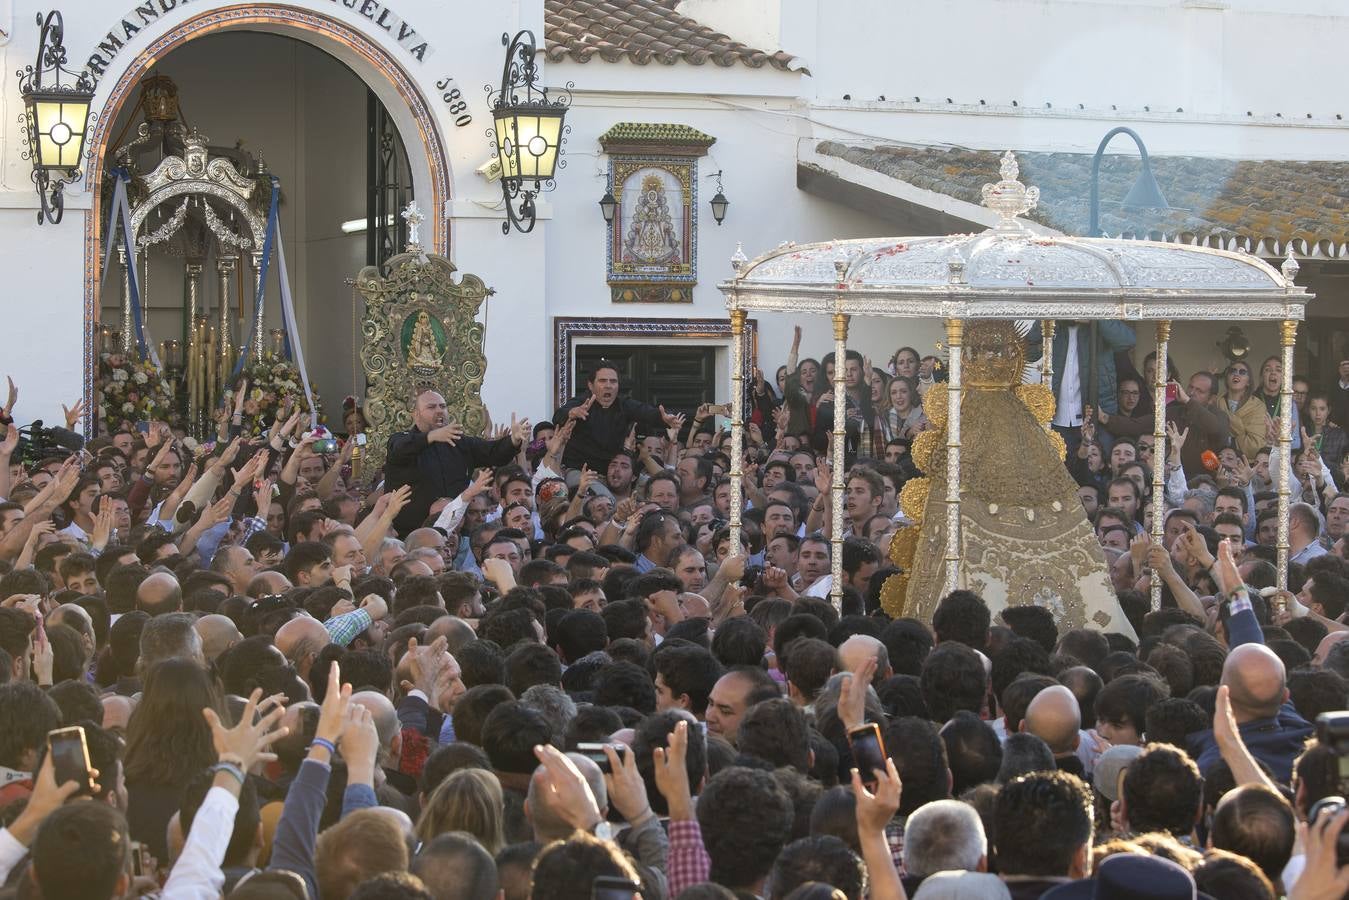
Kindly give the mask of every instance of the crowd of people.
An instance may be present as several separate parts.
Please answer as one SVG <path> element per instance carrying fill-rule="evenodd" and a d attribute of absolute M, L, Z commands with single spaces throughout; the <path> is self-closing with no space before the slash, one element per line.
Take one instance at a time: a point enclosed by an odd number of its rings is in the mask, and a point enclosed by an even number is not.
<path fill-rule="evenodd" d="M 83 440 L 78 405 L 47 445 L 19 432 L 13 383 L 0 421 L 0 897 L 286 900 L 868 898 L 1339 898 L 1349 893 L 1349 866 L 1336 850 L 1349 813 L 1337 802 L 1349 724 L 1330 715 L 1349 706 L 1349 571 L 1344 544 L 1349 360 L 1330 389 L 1297 392 L 1295 458 L 1277 454 L 1279 360 L 1171 378 L 1168 440 L 1153 444 L 1149 359 L 1134 370 L 1126 328 L 1102 328 L 1095 354 L 1087 330 L 1062 322 L 1054 337 L 1056 420 L 1123 611 L 1137 636 L 1058 626 L 1054 611 L 1019 597 L 996 617 L 975 591 L 950 592 L 928 622 L 885 614 L 890 538 L 905 522 L 896 497 L 915 472 L 908 448 L 927 424 L 921 398 L 944 377 L 941 360 L 903 347 L 882 367 L 850 351 L 845 358 L 847 459 L 830 458 L 835 358 L 800 358 L 800 332 L 775 380 L 753 373 L 745 448 L 732 448 L 721 405 L 675 412 L 624 394 L 616 366 L 598 363 L 584 391 L 537 425 L 518 417 L 484 435 L 468 435 L 433 389 L 411 400 L 412 428 L 392 435 L 382 467 L 359 457 L 360 407 L 346 416 L 339 448 L 286 410 L 254 441 L 226 422 L 217 441 L 197 445 L 164 423 Z M 1278 591 L 1274 482 L 1280 464 L 1292 467 L 1288 591 Z M 832 584 L 829 491 L 834 465 L 847 466 L 841 586 Z M 53 733 L 79 728 L 89 777 L 59 778 Z M 1165 540 L 1149 540 L 1153 465 L 1165 465 Z M 743 530 L 732 545 L 729 472 L 742 452 Z M 1153 577 L 1162 580 L 1162 608 L 1149 605 Z"/>

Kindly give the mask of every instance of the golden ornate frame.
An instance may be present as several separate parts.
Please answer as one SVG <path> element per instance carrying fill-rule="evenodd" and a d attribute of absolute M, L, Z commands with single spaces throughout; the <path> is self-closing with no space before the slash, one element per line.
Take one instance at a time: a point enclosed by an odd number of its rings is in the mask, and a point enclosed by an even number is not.
<path fill-rule="evenodd" d="M 488 425 L 487 411 L 480 397 L 486 370 L 485 324 L 476 319 L 478 309 L 494 291 L 475 275 L 463 274 L 457 283 L 453 277 L 456 267 L 444 256 L 407 252 L 389 259 L 387 277 L 372 265 L 361 269 L 355 287 L 366 300 L 366 312 L 361 324 L 362 346 L 360 356 L 369 384 L 364 408 L 368 427 L 362 468 L 374 472 L 383 465 L 390 435 L 411 426 L 411 403 L 422 389 L 434 389 L 445 395 L 451 420 L 462 423 L 467 434 L 480 434 Z M 420 362 L 409 350 L 405 336 L 409 320 L 423 312 L 434 320 L 437 358 Z"/>

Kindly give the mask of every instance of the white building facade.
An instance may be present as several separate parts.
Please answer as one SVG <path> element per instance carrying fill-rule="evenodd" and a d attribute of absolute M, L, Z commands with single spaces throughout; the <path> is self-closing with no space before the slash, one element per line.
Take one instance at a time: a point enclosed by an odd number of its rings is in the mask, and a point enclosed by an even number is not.
<path fill-rule="evenodd" d="M 1102 185 L 1104 227 L 1284 256 L 1290 243 L 1316 300 L 1309 315 L 1325 322 L 1299 335 L 1300 367 L 1321 378 L 1349 351 L 1345 282 L 1349 264 L 1349 107 L 1340 88 L 1349 78 L 1349 12 L 1336 0 L 952 0 L 940 4 L 870 0 L 520 0 L 307 0 L 290 4 L 186 0 L 68 0 L 63 8 L 69 65 L 98 78 L 84 179 L 67 188 L 65 221 L 39 226 L 20 118 L 23 103 L 12 75 L 0 93 L 0 265 L 7 276 L 2 367 L 21 386 L 20 421 L 59 419 L 60 405 L 91 394 L 98 322 L 117 315 L 116 291 L 98 284 L 106 206 L 102 193 L 112 149 L 134 132 L 138 86 L 151 74 L 168 74 L 177 84 L 185 121 L 220 145 L 258 151 L 284 187 L 280 219 L 305 355 L 332 419 L 343 394 L 361 395 L 359 299 L 347 282 L 366 262 L 366 237 L 340 227 L 365 216 L 369 184 L 365 136 L 372 101 L 383 107 L 406 148 L 408 191 L 428 214 L 422 242 L 496 290 L 485 307 L 487 371 L 482 397 L 497 422 L 517 413 L 542 419 L 572 387 L 584 347 L 711 348 L 709 395 L 725 401 L 729 385 L 725 307 L 719 289 L 738 244 L 751 256 L 783 242 L 973 230 L 990 224 L 968 191 L 997 177 L 996 155 L 1007 148 L 1029 157 L 1022 174 L 1043 188 L 1045 229 L 1083 232 L 1090 157 L 1104 133 L 1123 124 L 1142 134 L 1172 209 L 1153 216 L 1118 209 L 1138 166 L 1129 141 L 1113 142 Z M 611 161 L 599 138 L 621 123 L 687 127 L 715 139 L 697 159 L 696 277 L 685 302 L 617 303 L 605 273 L 609 231 L 596 202 L 609 190 Z M 492 156 L 485 86 L 500 81 L 503 35 L 522 28 L 538 35 L 545 84 L 573 87 L 564 168 L 542 201 L 535 231 L 503 235 L 501 187 L 483 174 Z M 756 322 L 758 361 L 767 374 L 785 361 L 794 325 L 804 327 L 803 356 L 828 350 L 828 322 L 795 322 L 784 315 Z M 939 322 L 907 331 L 854 321 L 850 342 L 881 366 L 903 344 L 936 353 Z M 13 0 L 0 6 L 6 72 L 31 64 L 38 42 L 34 3 Z M 1184 368 L 1212 368 L 1222 361 L 1215 344 L 1233 323 L 1178 327 L 1172 347 Z M 157 269 L 150 273 L 148 320 L 157 338 L 181 329 L 182 287 Z M 1251 327 L 1254 359 L 1275 351 L 1274 329 Z M 730 203 L 724 223 L 716 224 L 707 203 L 719 184 Z M 1151 337 L 1140 333 L 1138 366 Z"/>

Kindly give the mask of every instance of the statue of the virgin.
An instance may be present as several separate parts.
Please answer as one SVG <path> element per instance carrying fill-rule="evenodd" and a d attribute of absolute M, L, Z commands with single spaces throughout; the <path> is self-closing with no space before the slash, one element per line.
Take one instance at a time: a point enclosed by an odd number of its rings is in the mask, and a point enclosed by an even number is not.
<path fill-rule="evenodd" d="M 966 326 L 963 359 L 965 387 L 962 404 L 960 523 L 961 550 L 960 586 L 980 594 L 995 615 L 1007 606 L 1030 604 L 1050 608 L 1061 631 L 1082 626 L 1136 637 L 1115 596 L 1103 553 L 1076 492 L 1078 487 L 1063 465 L 1063 440 L 1044 426 L 1053 416 L 1054 397 L 1046 385 L 1022 383 L 1025 366 L 1025 341 L 1014 322 L 983 320 Z M 921 522 L 916 533 L 908 528 L 896 535 L 891 554 L 907 573 L 895 587 L 908 586 L 902 613 L 929 622 L 944 592 L 945 574 L 947 481 L 945 439 L 947 390 L 928 392 L 924 408 L 937 430 L 924 432 L 914 446 L 914 460 L 929 476 L 905 488 L 904 511 Z"/>

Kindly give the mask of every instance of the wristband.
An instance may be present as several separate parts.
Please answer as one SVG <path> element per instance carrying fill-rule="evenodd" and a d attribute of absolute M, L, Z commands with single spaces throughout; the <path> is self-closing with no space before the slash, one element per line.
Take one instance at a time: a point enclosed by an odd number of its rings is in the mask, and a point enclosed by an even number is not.
<path fill-rule="evenodd" d="M 333 742 L 321 737 L 315 737 L 311 742 L 311 748 L 315 746 L 323 747 L 329 752 L 330 756 L 335 756 L 337 748 Z"/>
<path fill-rule="evenodd" d="M 226 772 L 238 780 L 241 787 L 244 783 L 245 777 L 244 773 L 240 767 L 230 762 L 221 761 L 211 768 L 213 772 Z"/>

